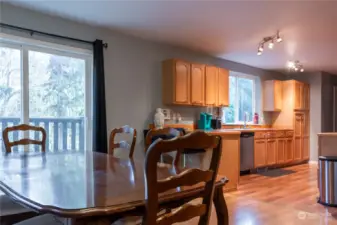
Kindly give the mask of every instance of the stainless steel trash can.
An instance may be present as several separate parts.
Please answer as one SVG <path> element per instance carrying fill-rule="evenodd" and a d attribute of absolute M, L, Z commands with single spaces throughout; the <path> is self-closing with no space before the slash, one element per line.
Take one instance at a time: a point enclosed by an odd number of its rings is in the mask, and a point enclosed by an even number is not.
<path fill-rule="evenodd" d="M 337 156 L 320 156 L 319 159 L 319 191 L 320 195 L 319 200 L 318 202 L 325 205 L 332 206 L 337 206 Z"/>

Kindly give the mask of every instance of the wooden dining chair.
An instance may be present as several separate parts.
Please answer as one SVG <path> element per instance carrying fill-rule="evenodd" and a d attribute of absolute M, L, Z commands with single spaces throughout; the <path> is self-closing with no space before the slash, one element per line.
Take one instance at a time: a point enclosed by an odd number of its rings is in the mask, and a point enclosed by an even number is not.
<path fill-rule="evenodd" d="M 108 153 L 110 154 L 114 154 L 115 147 L 116 148 L 129 149 L 129 158 L 132 158 L 133 156 L 135 146 L 137 137 L 137 133 L 136 129 L 133 128 L 128 125 L 121 126 L 123 127 L 113 129 L 110 134 L 109 143 L 109 149 Z M 124 141 L 124 140 L 117 143 L 115 143 L 115 135 L 119 133 L 123 133 L 130 134 L 132 137 L 132 141 L 131 145 L 126 141 Z"/>
<path fill-rule="evenodd" d="M 215 184 L 218 171 L 221 154 L 221 138 L 218 136 L 211 136 L 201 131 L 196 131 L 185 136 L 176 138 L 171 140 L 164 140 L 158 139 L 152 144 L 150 146 L 146 154 L 145 168 L 146 196 L 147 196 L 146 205 L 146 211 L 143 220 L 143 225 L 168 225 L 189 220 L 195 217 L 199 217 L 199 224 L 204 225 L 208 224 L 211 211 L 211 205 L 213 197 Z M 187 169 L 177 175 L 166 178 L 167 179 L 158 180 L 157 172 L 157 162 L 162 153 L 174 151 L 177 149 L 186 149 L 184 148 L 193 149 L 212 149 L 212 155 L 209 170 L 204 171 L 199 169 Z M 158 216 L 160 198 L 158 194 L 180 187 L 192 186 L 203 182 L 202 186 L 204 190 L 201 204 L 192 204 L 182 202 L 179 208 L 175 209 L 168 213 Z"/>
<path fill-rule="evenodd" d="M 166 128 L 160 129 L 150 129 L 147 133 L 145 139 L 145 152 L 146 154 L 147 150 L 152 143 L 157 139 L 159 138 L 164 139 L 170 139 L 182 136 L 182 133 L 178 130 L 173 128 L 167 127 Z M 178 165 L 179 161 L 180 163 L 181 154 L 182 150 L 178 150 L 177 152 L 176 150 L 176 155 L 173 162 L 174 165 Z M 164 161 L 162 157 L 160 161 Z"/>
<path fill-rule="evenodd" d="M 9 199 L 5 194 L 0 197 L 0 219 L 1 223 L 8 224 L 12 224 L 16 222 L 21 225 L 43 225 L 48 224 L 53 225 L 57 225 L 61 224 L 53 216 L 48 214 L 39 216 L 35 213 Z M 46 132 L 43 127 L 39 127 L 23 124 L 15 126 L 8 127 L 3 130 L 3 139 L 5 147 L 7 153 L 11 153 L 12 147 L 22 145 L 28 145 L 32 144 L 41 146 L 41 152 L 46 152 Z M 9 141 L 9 133 L 18 131 L 37 131 L 42 133 L 42 140 L 35 140 L 27 138 L 22 138 L 24 139 Z"/>
<path fill-rule="evenodd" d="M 21 124 L 16 126 L 8 127 L 3 130 L 3 139 L 5 147 L 7 153 L 10 153 L 13 146 L 24 145 L 28 145 L 33 144 L 42 146 L 41 147 L 41 151 L 45 153 L 46 147 L 46 132 L 44 128 L 40 127 L 33 126 L 25 124 Z M 40 140 L 35 140 L 27 138 L 22 138 L 24 139 L 10 141 L 9 138 L 9 132 L 16 132 L 19 131 L 37 131 L 42 133 L 42 139 Z"/>

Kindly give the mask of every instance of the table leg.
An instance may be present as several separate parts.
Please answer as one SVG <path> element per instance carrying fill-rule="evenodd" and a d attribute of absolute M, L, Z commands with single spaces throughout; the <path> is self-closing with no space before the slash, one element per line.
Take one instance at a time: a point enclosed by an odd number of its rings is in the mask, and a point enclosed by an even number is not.
<path fill-rule="evenodd" d="M 215 187 L 213 200 L 217 216 L 218 224 L 219 225 L 228 225 L 229 223 L 229 219 L 227 206 L 224 197 L 223 192 L 223 188 L 221 187 L 217 188 L 216 189 Z"/>

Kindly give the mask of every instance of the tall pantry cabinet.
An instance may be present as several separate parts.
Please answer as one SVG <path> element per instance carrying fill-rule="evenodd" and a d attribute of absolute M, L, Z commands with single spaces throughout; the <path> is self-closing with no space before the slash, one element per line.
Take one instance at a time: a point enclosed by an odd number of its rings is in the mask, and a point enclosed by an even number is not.
<path fill-rule="evenodd" d="M 282 94 L 283 92 L 282 110 L 278 113 L 273 114 L 273 127 L 278 128 L 289 128 L 294 130 L 293 145 L 293 152 L 292 159 L 287 158 L 287 161 L 304 161 L 309 160 L 310 154 L 310 149 L 309 145 L 310 137 L 310 132 L 309 128 L 310 122 L 309 116 L 310 104 L 310 89 L 309 85 L 298 81 L 292 80 L 288 80 L 286 81 L 282 81 Z"/>

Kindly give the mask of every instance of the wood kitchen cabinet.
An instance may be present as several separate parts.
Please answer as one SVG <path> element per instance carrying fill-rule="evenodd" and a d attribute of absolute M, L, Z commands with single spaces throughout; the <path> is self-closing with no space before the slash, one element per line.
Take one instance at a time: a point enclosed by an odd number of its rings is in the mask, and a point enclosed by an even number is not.
<path fill-rule="evenodd" d="M 295 110 L 309 110 L 310 106 L 310 92 L 309 85 L 298 81 L 294 81 L 295 83 Z"/>
<path fill-rule="evenodd" d="M 266 144 L 267 148 L 266 146 L 267 164 L 268 165 L 272 165 L 276 164 L 277 160 L 277 144 L 276 139 L 267 139 Z"/>
<path fill-rule="evenodd" d="M 197 64 L 192 64 L 191 67 L 191 104 L 194 105 L 200 105 L 200 106 L 204 105 L 205 95 L 205 65 Z"/>
<path fill-rule="evenodd" d="M 163 89 L 163 100 L 164 104 L 174 104 L 189 105 L 191 104 L 190 97 L 190 82 L 191 68 L 191 64 L 185 61 L 172 59 L 173 60 L 168 60 L 164 61 L 162 65 L 163 75 L 162 83 Z"/>
<path fill-rule="evenodd" d="M 286 143 L 285 139 L 281 138 L 278 138 L 277 141 L 277 164 L 281 164 L 285 162 L 285 157 Z"/>
<path fill-rule="evenodd" d="M 218 100 L 218 73 L 219 71 L 217 67 L 211 66 L 206 66 L 205 79 L 206 86 L 205 87 L 205 105 L 210 106 L 217 106 Z"/>
<path fill-rule="evenodd" d="M 214 66 L 192 63 L 177 59 L 172 59 L 166 60 L 162 63 L 163 76 L 162 80 L 163 94 L 163 103 L 165 104 L 205 106 L 209 106 L 220 107 L 229 105 L 229 72 L 227 69 L 219 68 Z"/>
<path fill-rule="evenodd" d="M 268 80 L 263 82 L 263 110 L 272 112 L 275 111 L 281 111 L 282 109 L 282 81 L 276 80 Z"/>
<path fill-rule="evenodd" d="M 282 111 L 277 114 L 278 115 L 273 115 L 273 127 L 276 128 L 280 127 L 285 128 L 293 129 L 294 133 L 292 141 L 288 140 L 288 144 L 293 146 L 293 151 L 291 152 L 286 150 L 286 162 L 293 162 L 297 163 L 309 160 L 310 154 L 310 127 L 310 117 L 309 119 L 310 111 L 310 87 L 308 84 L 294 80 L 288 80 L 286 81 L 282 81 L 283 85 L 283 96 Z"/>
<path fill-rule="evenodd" d="M 217 105 L 222 107 L 227 106 L 229 106 L 229 72 L 227 69 L 219 68 L 218 79 L 218 103 Z"/>
<path fill-rule="evenodd" d="M 293 161 L 294 159 L 294 151 L 293 138 L 286 138 L 285 141 L 285 163 L 288 163 Z"/>
<path fill-rule="evenodd" d="M 254 141 L 254 167 L 256 168 L 263 167 L 267 165 L 267 149 L 266 140 L 264 139 L 258 139 Z"/>

